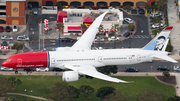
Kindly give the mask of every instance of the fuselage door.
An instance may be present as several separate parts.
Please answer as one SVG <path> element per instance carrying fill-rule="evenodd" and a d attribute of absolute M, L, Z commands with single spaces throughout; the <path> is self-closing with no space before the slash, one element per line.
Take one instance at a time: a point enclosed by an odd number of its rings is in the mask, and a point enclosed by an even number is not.
<path fill-rule="evenodd" d="M 141 61 L 141 55 L 137 55 L 137 61 Z"/>
<path fill-rule="evenodd" d="M 99 62 L 102 62 L 102 56 L 99 56 L 98 59 Z"/>
<path fill-rule="evenodd" d="M 55 58 L 52 58 L 51 60 L 51 64 L 55 64 L 55 60 L 56 62 Z"/>
<path fill-rule="evenodd" d="M 130 63 L 134 63 L 135 57 L 134 55 L 128 55 L 127 58 L 127 60 L 128 58 Z"/>
<path fill-rule="evenodd" d="M 17 61 L 17 65 L 22 65 L 22 59 L 18 58 Z"/>

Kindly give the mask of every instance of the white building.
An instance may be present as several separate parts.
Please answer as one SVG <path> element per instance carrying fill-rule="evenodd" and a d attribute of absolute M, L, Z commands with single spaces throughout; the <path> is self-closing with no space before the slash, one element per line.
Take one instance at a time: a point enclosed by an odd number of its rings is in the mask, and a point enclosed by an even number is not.
<path fill-rule="evenodd" d="M 119 24 L 119 26 L 121 26 L 123 22 L 123 12 L 119 11 L 121 10 L 115 9 L 101 9 L 97 10 L 81 9 L 63 9 L 63 11 L 67 12 L 67 17 L 63 17 L 64 29 L 64 35 L 68 35 L 72 34 L 74 35 L 78 33 L 78 35 L 81 35 L 81 29 L 79 27 L 80 25 L 84 23 L 84 24 L 88 25 L 90 25 L 86 23 L 83 18 L 85 17 L 89 17 L 93 18 L 93 20 L 101 14 L 106 11 L 109 10 L 109 13 L 106 15 L 101 24 L 102 24 L 104 29 L 107 30 L 107 29 L 111 29 L 111 25 L 114 24 Z M 90 23 L 92 23 L 91 21 Z"/>

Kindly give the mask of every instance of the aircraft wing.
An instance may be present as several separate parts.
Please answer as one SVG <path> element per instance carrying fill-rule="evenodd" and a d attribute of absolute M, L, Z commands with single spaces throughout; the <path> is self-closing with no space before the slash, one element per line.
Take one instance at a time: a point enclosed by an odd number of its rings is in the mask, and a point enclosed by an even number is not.
<path fill-rule="evenodd" d="M 70 49 L 71 50 L 81 50 L 79 51 L 84 50 L 91 50 L 91 46 L 93 42 L 98 31 L 100 25 L 104 17 L 108 12 L 107 10 L 106 12 L 105 12 L 98 17 L 96 19 L 85 32 L 81 37 Z"/>
<path fill-rule="evenodd" d="M 163 59 L 164 60 L 175 63 L 177 63 L 179 62 L 175 60 L 166 55 L 154 55 L 151 57 L 156 58 Z"/>
<path fill-rule="evenodd" d="M 120 82 L 125 83 L 130 83 L 126 81 L 125 81 L 115 78 L 105 75 L 97 71 L 95 67 L 91 65 L 74 65 L 66 64 L 68 65 L 64 65 L 64 67 L 78 72 L 78 73 L 87 75 L 93 77 L 104 80 L 118 83 Z"/>

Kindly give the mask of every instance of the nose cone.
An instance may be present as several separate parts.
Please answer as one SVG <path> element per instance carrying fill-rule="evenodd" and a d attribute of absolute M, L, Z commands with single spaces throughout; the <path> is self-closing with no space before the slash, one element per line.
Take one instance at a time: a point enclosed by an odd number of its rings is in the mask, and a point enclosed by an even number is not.
<path fill-rule="evenodd" d="M 1 63 L 2 66 L 7 67 L 8 65 L 7 61 L 5 61 L 7 60 L 3 61 L 2 65 Z"/>

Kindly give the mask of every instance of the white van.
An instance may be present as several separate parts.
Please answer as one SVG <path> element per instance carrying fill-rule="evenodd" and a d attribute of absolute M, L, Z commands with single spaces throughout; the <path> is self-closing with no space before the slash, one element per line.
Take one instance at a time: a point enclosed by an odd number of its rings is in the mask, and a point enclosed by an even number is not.
<path fill-rule="evenodd" d="M 25 36 L 18 36 L 17 39 L 19 41 L 23 40 L 27 40 L 28 42 L 29 38 L 30 37 L 28 37 L 24 35 Z"/>
<path fill-rule="evenodd" d="M 0 69 L 2 71 L 13 71 L 13 68 L 3 67 L 3 65 Z"/>
<path fill-rule="evenodd" d="M 49 68 L 36 68 L 36 71 L 45 71 L 45 72 L 49 71 Z"/>

